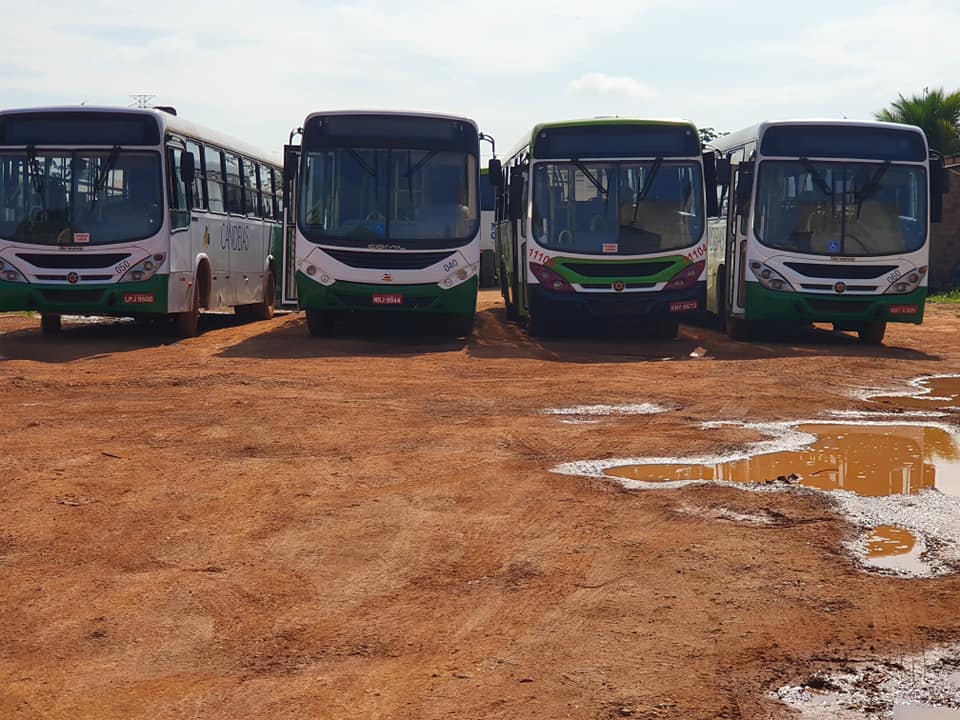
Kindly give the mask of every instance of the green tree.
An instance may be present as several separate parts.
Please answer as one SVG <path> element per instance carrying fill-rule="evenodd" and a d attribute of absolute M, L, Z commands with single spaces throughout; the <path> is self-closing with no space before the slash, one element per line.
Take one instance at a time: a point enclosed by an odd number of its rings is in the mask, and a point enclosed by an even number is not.
<path fill-rule="evenodd" d="M 947 94 L 942 87 L 931 90 L 924 89 L 923 94 L 905 98 L 902 94 L 898 94 L 898 100 L 874 114 L 877 120 L 918 126 L 925 132 L 930 148 L 945 154 L 960 153 L 960 95 L 960 90 Z"/>
<path fill-rule="evenodd" d="M 712 127 L 700 127 L 698 129 L 700 136 L 701 143 L 705 145 L 723 135 L 728 133 L 719 133 Z"/>

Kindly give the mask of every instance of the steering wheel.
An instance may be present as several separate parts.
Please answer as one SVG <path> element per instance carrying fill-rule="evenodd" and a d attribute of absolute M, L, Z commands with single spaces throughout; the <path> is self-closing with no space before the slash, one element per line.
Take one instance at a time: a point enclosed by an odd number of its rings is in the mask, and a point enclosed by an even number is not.
<path fill-rule="evenodd" d="M 385 222 L 385 218 L 384 214 L 378 211 L 374 210 L 368 213 L 365 219 L 370 222 Z"/>

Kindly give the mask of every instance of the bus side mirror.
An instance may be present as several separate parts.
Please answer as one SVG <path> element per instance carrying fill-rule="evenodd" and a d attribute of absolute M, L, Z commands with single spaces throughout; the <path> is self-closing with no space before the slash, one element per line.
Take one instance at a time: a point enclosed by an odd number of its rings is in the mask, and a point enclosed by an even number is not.
<path fill-rule="evenodd" d="M 493 187 L 499 187 L 503 181 L 501 160 L 493 158 L 488 161 L 488 175 L 489 181 Z"/>
<path fill-rule="evenodd" d="M 180 159 L 180 179 L 188 186 L 192 184 L 196 177 L 196 172 L 195 159 L 192 153 L 182 151 Z"/>
<path fill-rule="evenodd" d="M 738 169 L 738 177 L 736 191 L 736 215 L 742 215 L 749 206 L 750 199 L 753 186 L 754 166 L 753 162 L 744 162 L 739 164 Z"/>
<path fill-rule="evenodd" d="M 728 187 L 730 183 L 731 171 L 730 158 L 714 153 L 716 168 L 716 177 L 718 186 L 723 187 Z"/>
<path fill-rule="evenodd" d="M 510 179 L 509 196 L 509 216 L 511 220 L 516 220 L 522 218 L 524 209 L 523 207 L 524 175 L 518 172 L 513 174 Z"/>
<path fill-rule="evenodd" d="M 706 195 L 706 213 L 707 217 L 719 217 L 719 211 L 716 157 L 713 152 L 703 154 L 704 183 Z"/>
<path fill-rule="evenodd" d="M 930 155 L 930 219 L 932 223 L 941 223 L 943 219 L 943 197 L 949 190 L 949 176 L 944 163 L 944 157 L 938 153 Z"/>
<path fill-rule="evenodd" d="M 284 163 L 283 170 L 284 184 L 289 186 L 296 174 L 298 168 L 300 153 L 300 146 L 290 145 L 284 145 Z"/>

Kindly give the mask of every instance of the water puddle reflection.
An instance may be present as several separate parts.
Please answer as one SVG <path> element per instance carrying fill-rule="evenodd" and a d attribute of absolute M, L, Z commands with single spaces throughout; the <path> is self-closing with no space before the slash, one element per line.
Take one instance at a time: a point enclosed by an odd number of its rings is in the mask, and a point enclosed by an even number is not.
<path fill-rule="evenodd" d="M 904 393 L 888 394 L 870 394 L 866 397 L 875 402 L 900 410 L 904 409 L 908 410 L 934 413 L 939 412 L 960 412 L 960 376 L 921 377 L 910 382 L 912 389 Z"/>
<path fill-rule="evenodd" d="M 816 436 L 815 442 L 808 447 L 759 455 L 717 463 L 673 464 L 634 464 L 605 469 L 606 475 L 635 482 L 677 482 L 715 481 L 745 484 L 797 484 L 826 491 L 844 490 L 868 497 L 914 494 L 935 487 L 945 493 L 960 497 L 960 450 L 953 436 L 942 427 L 909 425 L 803 424 L 795 428 L 801 432 Z"/>
<path fill-rule="evenodd" d="M 838 511 L 860 530 L 861 535 L 846 544 L 864 568 L 909 577 L 931 577 L 960 571 L 960 444 L 953 428 L 947 424 L 902 420 L 896 421 L 827 422 L 813 420 L 796 423 L 706 423 L 703 429 L 714 429 L 724 425 L 735 425 L 770 436 L 751 444 L 742 455 L 689 458 L 608 458 L 568 462 L 552 468 L 559 474 L 615 479 L 627 490 L 675 489 L 698 483 L 717 483 L 759 492 L 784 490 L 799 486 L 828 493 Z M 713 519 L 736 521 L 733 516 Z"/>

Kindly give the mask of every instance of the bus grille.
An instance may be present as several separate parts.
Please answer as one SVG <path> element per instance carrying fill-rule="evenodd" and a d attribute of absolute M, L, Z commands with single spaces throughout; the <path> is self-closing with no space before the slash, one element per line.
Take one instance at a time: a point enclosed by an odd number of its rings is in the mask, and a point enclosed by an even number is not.
<path fill-rule="evenodd" d="M 102 301 L 104 296 L 105 290 L 71 290 L 45 289 L 39 291 L 45 301 L 52 303 L 65 304 L 73 303 L 78 304 L 87 304 L 98 303 Z"/>
<path fill-rule="evenodd" d="M 130 253 L 95 254 L 66 252 L 57 254 L 35 253 L 17 253 L 16 257 L 27 262 L 36 267 L 50 269 L 86 269 L 111 267 L 130 257 Z"/>
<path fill-rule="evenodd" d="M 894 265 L 879 265 L 845 264 L 837 263 L 825 264 L 786 262 L 785 266 L 806 277 L 833 279 L 871 279 L 883 276 L 898 268 Z"/>
<path fill-rule="evenodd" d="M 868 302 L 829 300 L 808 300 L 809 305 L 814 312 L 823 313 L 852 314 L 865 314 L 870 308 L 872 303 Z"/>
<path fill-rule="evenodd" d="M 671 262 L 654 262 L 640 263 L 636 262 L 624 263 L 562 263 L 564 267 L 584 277 L 609 277 L 616 278 L 654 276 L 675 264 Z"/>
<path fill-rule="evenodd" d="M 323 248 L 324 252 L 340 262 L 351 267 L 365 269 L 404 270 L 417 270 L 426 268 L 454 255 L 450 251 L 432 252 L 368 252 Z"/>

